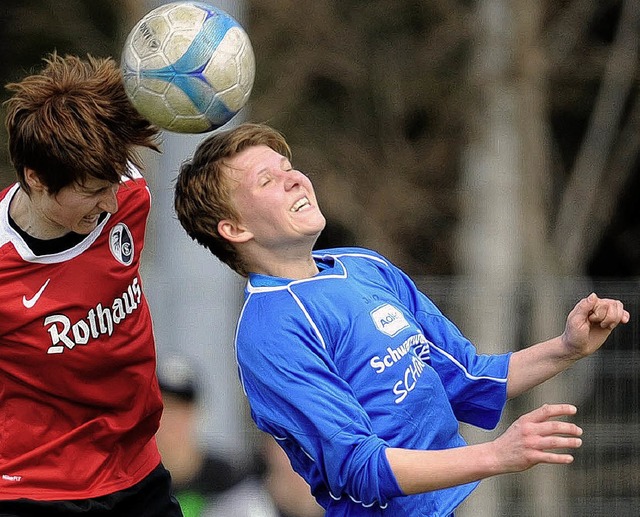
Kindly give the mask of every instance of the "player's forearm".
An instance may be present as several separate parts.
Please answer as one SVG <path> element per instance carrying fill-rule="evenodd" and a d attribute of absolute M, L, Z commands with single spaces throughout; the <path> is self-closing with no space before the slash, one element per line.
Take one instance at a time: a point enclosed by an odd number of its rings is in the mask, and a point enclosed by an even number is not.
<path fill-rule="evenodd" d="M 500 474 L 524 471 L 540 463 L 565 465 L 574 461 L 570 450 L 581 446 L 582 429 L 573 423 L 560 420 L 559 419 L 576 414 L 576 407 L 569 404 L 546 404 L 520 417 L 501 435 L 492 441 L 480 444 L 449 449 L 428 451 L 391 448 L 385 450 L 389 465 L 401 490 L 407 495 L 431 491 L 476 481 Z"/>
<path fill-rule="evenodd" d="M 570 367 L 579 358 L 569 355 L 561 337 L 560 336 L 513 353 L 510 357 L 507 387 L 507 398 L 514 398 L 547 380 Z"/>
<path fill-rule="evenodd" d="M 390 466 L 402 491 L 407 495 L 427 492 L 480 480 L 501 473 L 490 443 L 441 450 L 415 450 L 395 448 L 389 448 L 386 452 Z"/>

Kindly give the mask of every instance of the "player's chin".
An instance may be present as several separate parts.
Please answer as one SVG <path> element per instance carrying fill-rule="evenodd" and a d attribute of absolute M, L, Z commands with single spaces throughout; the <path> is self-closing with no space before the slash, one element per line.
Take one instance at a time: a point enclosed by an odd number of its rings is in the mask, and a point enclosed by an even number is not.
<path fill-rule="evenodd" d="M 299 232 L 304 235 L 317 238 L 321 234 L 325 227 L 326 223 L 322 220 L 317 220 L 305 225 L 301 225 L 298 229 Z"/>
<path fill-rule="evenodd" d="M 326 225 L 326 219 L 322 213 L 318 211 L 318 215 L 315 221 L 314 228 L 317 232 L 318 234 L 322 232 L 325 229 Z"/>

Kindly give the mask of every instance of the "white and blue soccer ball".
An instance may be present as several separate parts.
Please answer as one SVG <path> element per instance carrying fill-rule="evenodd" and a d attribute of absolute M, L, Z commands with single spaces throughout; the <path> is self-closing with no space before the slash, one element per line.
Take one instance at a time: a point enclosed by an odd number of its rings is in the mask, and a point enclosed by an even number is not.
<path fill-rule="evenodd" d="M 121 58 L 121 65 L 126 93 L 138 111 L 152 123 L 169 131 L 181 133 L 202 133 L 213 130 L 227 123 L 246 105 L 252 89 L 255 75 L 255 58 L 249 37 L 240 24 L 226 12 L 207 3 L 187 1 L 165 4 L 147 13 L 133 28 L 126 39 Z"/>

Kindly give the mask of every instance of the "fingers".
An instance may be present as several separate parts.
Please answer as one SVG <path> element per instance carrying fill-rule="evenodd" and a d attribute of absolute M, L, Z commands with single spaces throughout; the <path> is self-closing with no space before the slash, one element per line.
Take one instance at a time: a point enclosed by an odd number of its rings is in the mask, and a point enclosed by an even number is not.
<path fill-rule="evenodd" d="M 571 416 L 577 414 L 577 407 L 571 404 L 544 404 L 544 405 L 528 413 L 520 418 L 536 422 L 542 422 L 550 420 L 552 418 L 563 416 Z"/>
<path fill-rule="evenodd" d="M 542 452 L 538 456 L 536 464 L 542 463 L 549 464 L 568 464 L 573 463 L 574 459 L 573 455 L 566 453 L 561 453 Z"/>
<path fill-rule="evenodd" d="M 539 450 L 549 450 L 580 447 L 582 443 L 580 437 L 583 433 L 583 429 L 571 422 L 552 420 L 556 417 L 574 415 L 578 409 L 574 406 L 569 404 L 556 404 L 554 405 L 544 405 L 520 418 L 523 429 L 523 433 L 526 437 L 528 447 Z"/>
<path fill-rule="evenodd" d="M 559 436 L 554 434 L 547 436 L 541 436 L 538 441 L 536 449 L 548 451 L 560 449 L 576 449 L 582 446 L 582 439 L 574 436 Z"/>
<path fill-rule="evenodd" d="M 529 451 L 529 461 L 533 464 L 543 463 L 560 464 L 567 464 L 573 461 L 573 455 L 567 452 L 558 452 L 559 450 L 576 449 L 582 446 L 582 439 L 579 437 L 582 433 L 582 429 L 573 424 L 564 423 L 565 425 L 558 427 L 549 427 L 538 424 L 535 434 L 529 437 L 527 447 Z M 561 422 L 555 422 L 557 425 Z"/>
<path fill-rule="evenodd" d="M 578 449 L 582 444 L 583 429 L 571 422 L 557 420 L 553 418 L 575 415 L 578 409 L 570 404 L 546 404 L 521 417 L 519 423 L 525 448 L 531 452 L 530 460 L 534 463 L 569 463 L 574 460 L 571 454 L 555 452 L 560 449 Z"/>
<path fill-rule="evenodd" d="M 601 328 L 613 330 L 619 323 L 627 323 L 630 318 L 629 312 L 625 310 L 621 301 L 609 299 L 599 299 L 596 296 L 588 317 L 591 323 L 598 324 Z"/>
<path fill-rule="evenodd" d="M 549 421 L 539 424 L 538 423 L 537 432 L 538 434 L 545 437 L 555 435 L 559 435 L 571 437 L 580 437 L 583 433 L 582 429 L 574 423 L 561 421 Z"/>
<path fill-rule="evenodd" d="M 561 449 L 576 449 L 582 446 L 582 440 L 580 437 L 582 434 L 582 429 L 574 424 L 559 422 L 549 422 L 549 424 L 563 424 L 561 425 L 539 425 L 534 436 L 533 443 L 528 444 L 532 449 L 547 452 Z"/>
<path fill-rule="evenodd" d="M 583 430 L 574 423 L 562 420 L 557 420 L 558 417 L 570 416 L 576 414 L 577 408 L 570 404 L 546 404 L 520 417 L 509 427 L 505 433 L 496 440 L 498 461 L 504 466 L 504 471 L 512 472 L 525 470 L 540 463 L 557 464 L 566 464 L 573 462 L 573 456 L 568 451 L 579 448 L 582 444 L 582 438 Z"/>
<path fill-rule="evenodd" d="M 573 313 L 581 316 L 586 317 L 592 312 L 598 300 L 596 293 L 592 293 L 587 297 L 582 299 L 577 303 L 572 312 Z"/>
<path fill-rule="evenodd" d="M 623 303 L 619 300 L 604 298 L 599 298 L 595 293 L 591 293 L 588 297 L 581 299 L 576 305 L 572 311 L 573 315 L 588 318 L 590 323 L 598 325 L 602 328 L 612 330 L 620 323 L 626 324 L 630 319 L 630 314 L 624 308 Z"/>

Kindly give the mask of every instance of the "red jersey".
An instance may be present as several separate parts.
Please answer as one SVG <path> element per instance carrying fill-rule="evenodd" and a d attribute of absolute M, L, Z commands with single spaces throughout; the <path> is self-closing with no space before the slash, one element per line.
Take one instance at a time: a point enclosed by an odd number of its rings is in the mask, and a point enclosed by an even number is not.
<path fill-rule="evenodd" d="M 162 406 L 155 370 L 155 346 L 150 312 L 142 288 L 139 266 L 151 196 L 143 177 L 123 182 L 117 194 L 119 210 L 114 214 L 108 214 L 80 243 L 61 253 L 35 256 L 9 222 L 8 214 L 10 201 L 19 187 L 15 184 L 0 192 L 0 501 L 24 498 L 40 500 L 64 500 L 92 498 L 125 489 L 140 481 L 159 464 L 160 458 L 154 437 L 159 424 Z"/>

